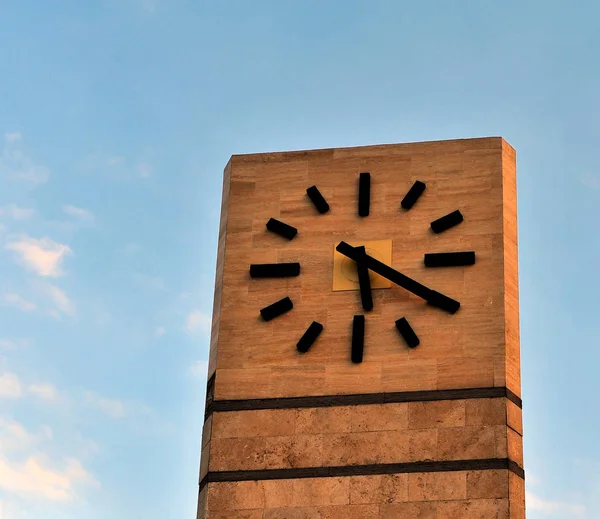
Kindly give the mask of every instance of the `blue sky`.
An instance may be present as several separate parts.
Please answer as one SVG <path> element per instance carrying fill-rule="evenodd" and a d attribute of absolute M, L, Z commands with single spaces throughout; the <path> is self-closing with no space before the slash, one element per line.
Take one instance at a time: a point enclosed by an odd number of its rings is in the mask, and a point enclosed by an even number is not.
<path fill-rule="evenodd" d="M 600 408 L 596 378 L 600 357 L 598 208 L 600 204 L 600 119 L 599 8 L 595 2 L 523 1 L 488 2 L 306 1 L 56 0 L 52 2 L 5 0 L 0 9 L 0 351 L 0 519 L 156 519 L 194 517 L 222 171 L 231 154 L 499 135 L 516 147 L 518 161 L 522 367 L 529 518 L 595 518 L 600 507 Z"/>

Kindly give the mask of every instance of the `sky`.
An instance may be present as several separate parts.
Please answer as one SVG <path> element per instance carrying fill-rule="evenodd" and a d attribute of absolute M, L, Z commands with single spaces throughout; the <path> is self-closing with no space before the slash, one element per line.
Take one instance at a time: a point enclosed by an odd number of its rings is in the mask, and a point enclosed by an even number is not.
<path fill-rule="evenodd" d="M 522 369 L 528 518 L 595 518 L 600 508 L 600 407 L 596 377 L 600 358 L 599 263 L 600 143 L 600 7 L 596 2 L 455 0 L 446 2 L 239 0 L 216 2 L 185 0 L 2 0 L 0 16 L 0 519 L 159 519 L 195 517 L 205 387 L 223 168 L 232 154 L 502 135 L 517 151 Z"/>

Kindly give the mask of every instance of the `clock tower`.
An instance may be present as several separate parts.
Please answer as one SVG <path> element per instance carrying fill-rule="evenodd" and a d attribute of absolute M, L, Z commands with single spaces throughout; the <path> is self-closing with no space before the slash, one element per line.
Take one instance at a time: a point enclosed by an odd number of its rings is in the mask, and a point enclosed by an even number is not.
<path fill-rule="evenodd" d="M 198 518 L 292 519 L 297 518 L 523 519 L 525 515 L 520 369 L 517 245 L 516 160 L 514 149 L 501 138 L 487 138 L 233 156 L 225 168 L 200 475 Z"/>

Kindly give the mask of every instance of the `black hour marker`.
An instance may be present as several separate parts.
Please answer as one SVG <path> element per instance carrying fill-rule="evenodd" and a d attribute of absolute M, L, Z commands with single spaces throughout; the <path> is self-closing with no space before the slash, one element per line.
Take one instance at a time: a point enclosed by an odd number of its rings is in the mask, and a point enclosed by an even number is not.
<path fill-rule="evenodd" d="M 466 251 L 464 252 L 427 253 L 424 256 L 424 263 L 426 267 L 441 267 L 464 266 L 475 264 L 475 251 Z"/>
<path fill-rule="evenodd" d="M 355 315 L 353 319 L 352 336 L 351 355 L 351 359 L 353 363 L 361 363 L 363 359 L 364 340 L 365 322 L 365 317 L 362 315 Z"/>
<path fill-rule="evenodd" d="M 369 271 L 364 262 L 356 263 L 362 307 L 365 311 L 371 311 L 373 308 L 373 303 L 369 272 Z M 355 248 L 363 258 L 367 251 L 364 246 L 360 246 Z"/>
<path fill-rule="evenodd" d="M 312 345 L 316 340 L 323 329 L 323 325 L 315 321 L 313 321 L 304 334 L 298 342 L 296 347 L 299 352 L 305 353 L 309 350 Z"/>
<path fill-rule="evenodd" d="M 463 221 L 463 217 L 460 211 L 456 210 L 430 223 L 431 228 L 434 233 L 440 233 L 449 229 L 457 225 Z"/>
<path fill-rule="evenodd" d="M 327 202 L 320 192 L 316 186 L 312 186 L 307 189 L 307 194 L 310 199 L 321 214 L 328 212 L 330 208 Z"/>
<path fill-rule="evenodd" d="M 413 206 L 424 191 L 426 187 L 426 184 L 418 180 L 417 180 L 410 189 L 402 200 L 401 205 L 404 209 L 408 210 Z"/>
<path fill-rule="evenodd" d="M 396 327 L 403 338 L 409 347 L 413 348 L 419 345 L 420 343 L 419 339 L 405 317 L 404 317 L 395 321 Z"/>
<path fill-rule="evenodd" d="M 278 220 L 273 218 L 270 218 L 266 225 L 268 230 L 277 234 L 289 240 L 291 240 L 297 235 L 298 231 L 296 228 Z"/>
<path fill-rule="evenodd" d="M 286 297 L 260 310 L 260 313 L 264 321 L 269 321 L 289 311 L 293 308 L 293 303 L 289 297 Z"/>
<path fill-rule="evenodd" d="M 364 172 L 360 173 L 359 180 L 359 189 L 358 212 L 359 216 L 364 217 L 369 216 L 370 204 L 370 172 Z"/>
<path fill-rule="evenodd" d="M 300 263 L 286 263 L 264 264 L 254 264 L 250 265 L 250 276 L 253 278 L 271 278 L 294 277 L 300 275 Z"/>

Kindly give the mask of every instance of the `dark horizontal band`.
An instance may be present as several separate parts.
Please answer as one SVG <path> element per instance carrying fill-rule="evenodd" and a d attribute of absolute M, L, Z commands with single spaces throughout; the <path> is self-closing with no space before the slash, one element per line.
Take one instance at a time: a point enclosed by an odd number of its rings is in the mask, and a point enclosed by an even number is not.
<path fill-rule="evenodd" d="M 209 482 L 228 482 L 312 478 L 378 475 L 406 473 L 467 471 L 482 470 L 509 470 L 524 479 L 524 470 L 517 464 L 507 458 L 425 462 L 417 462 L 322 467 L 315 467 L 284 469 L 274 469 L 235 471 L 219 471 L 209 472 L 200 482 L 200 490 Z"/>
<path fill-rule="evenodd" d="M 392 403 L 424 401 L 451 400 L 493 398 L 508 398 L 520 408 L 522 407 L 522 400 L 516 395 L 505 387 L 489 387 L 485 388 L 477 388 L 399 392 L 338 395 L 275 398 L 236 400 L 213 400 L 208 397 L 205 415 L 205 420 L 214 412 L 222 412 L 256 410 L 327 407 Z M 214 379 L 212 376 L 209 385 L 209 392 L 214 389 Z"/>

